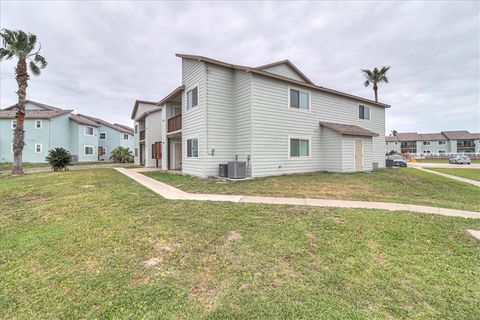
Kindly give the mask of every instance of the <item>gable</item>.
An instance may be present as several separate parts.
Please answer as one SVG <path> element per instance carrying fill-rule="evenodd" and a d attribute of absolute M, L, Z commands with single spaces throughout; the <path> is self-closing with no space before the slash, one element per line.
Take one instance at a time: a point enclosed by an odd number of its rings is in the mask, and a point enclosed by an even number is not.
<path fill-rule="evenodd" d="M 271 73 L 275 74 L 292 79 L 303 82 L 307 83 L 298 73 L 285 63 L 284 63 L 264 68 L 261 68 L 261 70 Z"/>

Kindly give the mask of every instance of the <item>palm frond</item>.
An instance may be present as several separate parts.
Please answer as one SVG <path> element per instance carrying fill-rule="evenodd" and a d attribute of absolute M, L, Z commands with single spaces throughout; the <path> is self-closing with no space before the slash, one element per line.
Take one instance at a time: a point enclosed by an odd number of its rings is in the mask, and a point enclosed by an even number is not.
<path fill-rule="evenodd" d="M 40 75 L 41 72 L 39 67 L 32 61 L 31 60 L 29 64 L 30 68 L 30 69 L 33 75 L 37 76 Z"/>
<path fill-rule="evenodd" d="M 0 60 L 4 59 L 3 58 L 8 56 L 10 52 L 10 51 L 4 48 L 0 48 Z"/>
<path fill-rule="evenodd" d="M 368 80 L 367 79 L 364 83 L 364 86 L 367 87 L 370 85 L 370 81 Z"/>
<path fill-rule="evenodd" d="M 41 68 L 42 68 L 42 69 L 46 67 L 48 63 L 47 62 L 45 58 L 39 54 L 37 54 L 39 53 L 35 54 L 34 61 L 35 63 L 39 63 Z"/>

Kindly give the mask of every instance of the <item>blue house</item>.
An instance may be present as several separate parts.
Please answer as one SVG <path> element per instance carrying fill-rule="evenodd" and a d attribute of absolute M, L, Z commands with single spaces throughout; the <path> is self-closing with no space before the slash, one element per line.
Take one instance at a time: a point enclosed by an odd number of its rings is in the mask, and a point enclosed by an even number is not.
<path fill-rule="evenodd" d="M 62 147 L 70 152 L 74 161 L 80 161 L 84 162 L 108 160 L 110 152 L 119 145 L 133 150 L 133 129 L 122 125 L 108 123 L 100 119 L 71 113 L 74 110 L 67 110 L 29 100 L 27 100 L 25 122 L 25 146 L 23 152 L 23 161 L 36 163 L 44 162 L 49 150 L 56 147 Z M 16 124 L 15 115 L 15 105 L 0 110 L 0 162 L 13 162 L 12 142 L 13 138 L 13 130 Z"/>

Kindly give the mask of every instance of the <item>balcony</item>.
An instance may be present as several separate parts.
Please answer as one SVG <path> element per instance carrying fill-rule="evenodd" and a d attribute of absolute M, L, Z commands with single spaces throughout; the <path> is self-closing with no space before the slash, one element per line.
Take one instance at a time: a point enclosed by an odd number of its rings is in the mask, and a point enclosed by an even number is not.
<path fill-rule="evenodd" d="M 182 128 L 182 115 L 180 114 L 178 115 L 173 117 L 169 119 L 168 118 L 167 133 L 169 133 L 181 130 Z"/>
<path fill-rule="evenodd" d="M 143 131 L 140 131 L 140 139 L 138 140 L 142 141 L 145 140 L 145 130 L 141 130 Z"/>

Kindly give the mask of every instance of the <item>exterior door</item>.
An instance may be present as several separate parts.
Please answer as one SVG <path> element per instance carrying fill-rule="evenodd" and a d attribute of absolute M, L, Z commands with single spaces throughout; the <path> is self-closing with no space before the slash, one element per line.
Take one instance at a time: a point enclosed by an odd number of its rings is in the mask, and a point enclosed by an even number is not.
<path fill-rule="evenodd" d="M 181 169 L 182 155 L 182 150 L 181 143 L 174 143 L 174 170 L 179 170 Z"/>
<path fill-rule="evenodd" d="M 355 172 L 356 171 L 362 171 L 363 169 L 363 139 L 355 139 L 354 142 L 355 143 L 354 150 Z"/>

